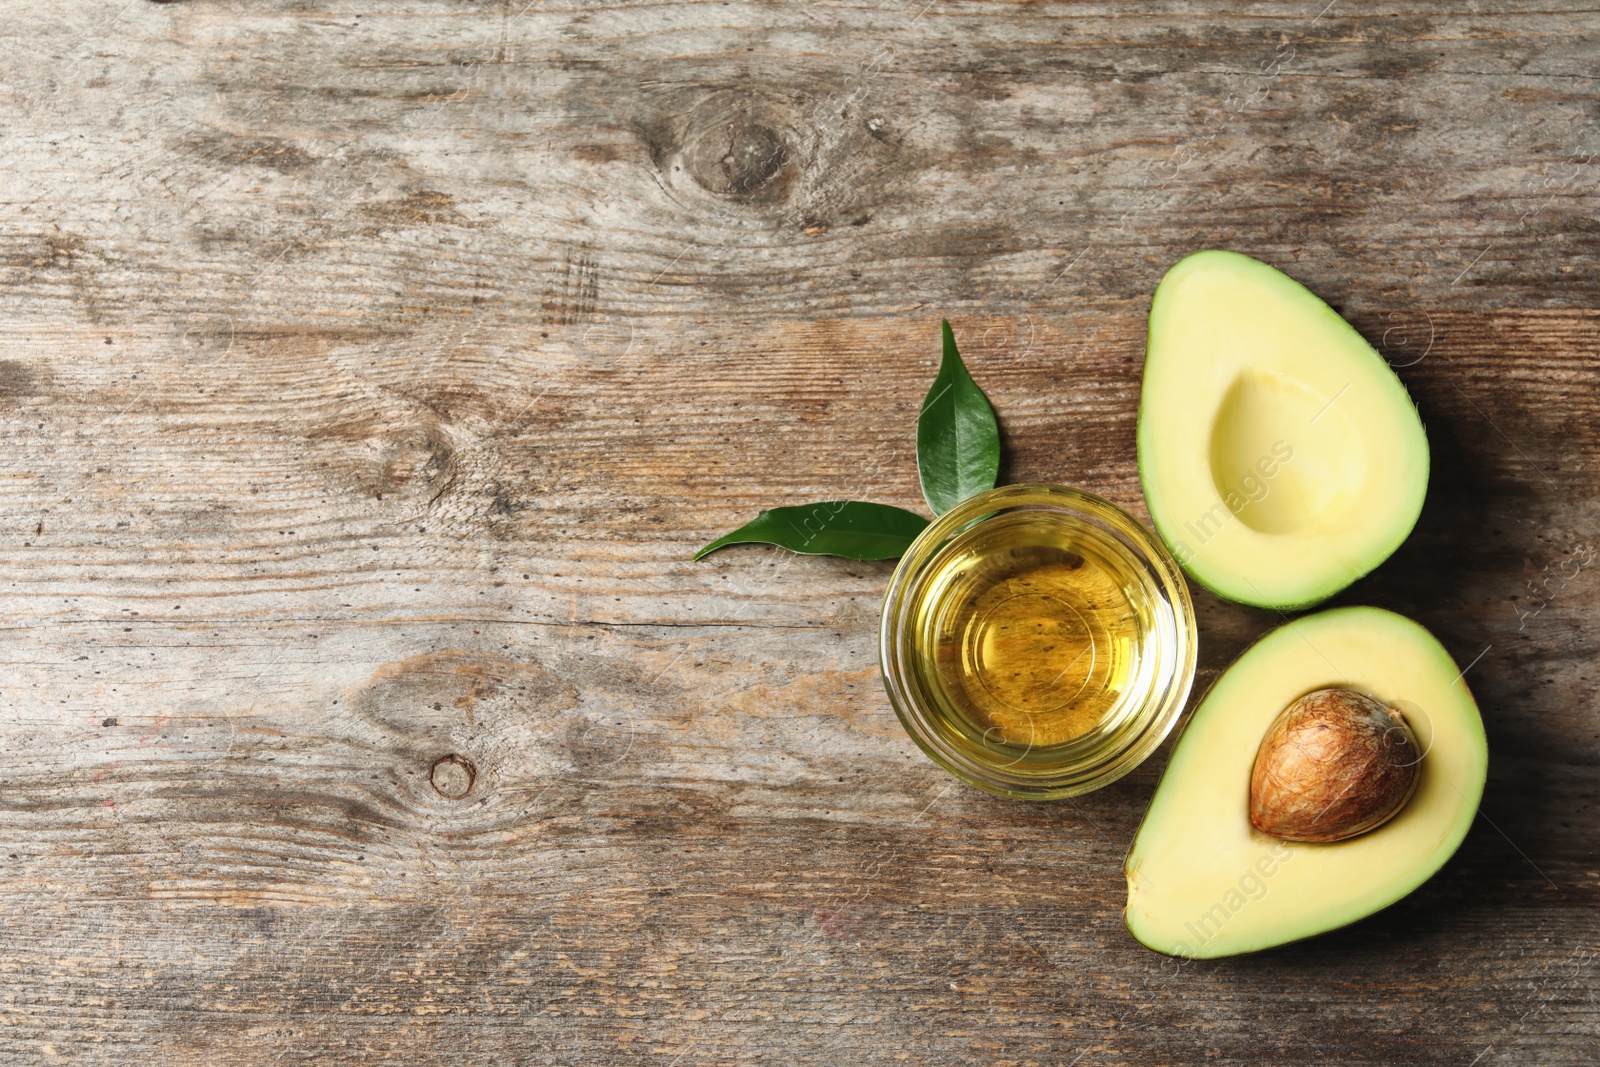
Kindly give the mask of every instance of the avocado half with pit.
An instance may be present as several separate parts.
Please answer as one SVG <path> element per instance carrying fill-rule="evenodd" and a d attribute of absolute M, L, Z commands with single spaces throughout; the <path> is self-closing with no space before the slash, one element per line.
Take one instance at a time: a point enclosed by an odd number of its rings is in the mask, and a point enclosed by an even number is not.
<path fill-rule="evenodd" d="M 1449 654 L 1422 626 L 1395 614 L 1368 606 L 1328 610 L 1287 624 L 1262 637 L 1220 677 L 1196 711 L 1177 746 L 1126 860 L 1128 930 L 1145 946 L 1175 956 L 1209 958 L 1255 951 L 1315 935 L 1353 922 L 1400 899 L 1433 875 L 1458 848 L 1473 821 L 1485 782 L 1488 749 L 1476 704 Z M 1332 844 L 1282 840 L 1258 831 L 1252 823 L 1252 784 L 1262 746 L 1285 711 L 1309 694 L 1328 689 L 1353 691 L 1399 713 L 1420 751 L 1413 790 L 1396 813 L 1375 828 Z"/>
<path fill-rule="evenodd" d="M 1428 478 L 1429 450 L 1421 422 L 1405 388 L 1381 356 L 1328 305 L 1279 270 L 1244 255 L 1212 249 L 1187 256 L 1168 271 L 1153 297 L 1138 422 L 1138 466 L 1152 521 L 1180 564 L 1199 583 L 1226 599 L 1283 610 L 1306 607 L 1333 595 L 1384 561 L 1404 541 L 1420 514 Z"/>

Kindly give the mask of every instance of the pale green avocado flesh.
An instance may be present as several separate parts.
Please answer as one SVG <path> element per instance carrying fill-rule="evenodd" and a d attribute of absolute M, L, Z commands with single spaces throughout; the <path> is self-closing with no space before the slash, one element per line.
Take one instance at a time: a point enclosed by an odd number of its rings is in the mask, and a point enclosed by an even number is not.
<path fill-rule="evenodd" d="M 1152 521 L 1180 563 L 1196 581 L 1224 598 L 1279 610 L 1307 607 L 1338 592 L 1385 560 L 1411 532 L 1423 504 L 1429 469 L 1428 445 L 1418 414 L 1403 385 L 1379 354 L 1324 302 L 1275 268 L 1237 253 L 1212 250 L 1189 255 L 1167 272 L 1152 301 L 1138 424 L 1138 465 Z"/>
<path fill-rule="evenodd" d="M 1216 682 L 1184 731 L 1126 860 L 1128 929 L 1145 946 L 1173 956 L 1209 958 L 1255 951 L 1315 935 L 1356 921 L 1402 898 L 1434 874 L 1457 849 L 1474 818 L 1487 774 L 1487 744 L 1476 705 L 1449 653 L 1419 624 L 1379 608 L 1355 607 L 1329 610 L 1283 625 L 1246 651 Z M 1422 750 L 1418 789 L 1394 818 L 1364 835 L 1331 844 L 1290 843 L 1270 838 L 1251 827 L 1248 809 L 1251 770 L 1259 745 L 1278 713 L 1306 693 L 1339 685 L 1360 691 L 1402 711 Z"/>

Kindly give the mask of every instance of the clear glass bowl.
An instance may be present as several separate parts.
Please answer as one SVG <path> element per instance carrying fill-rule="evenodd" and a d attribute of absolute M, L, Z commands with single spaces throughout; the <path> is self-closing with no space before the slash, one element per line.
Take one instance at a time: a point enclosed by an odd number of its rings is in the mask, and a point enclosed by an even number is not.
<path fill-rule="evenodd" d="M 1001 487 L 966 500 L 930 525 L 902 557 L 886 593 L 880 632 L 881 671 L 892 705 L 909 735 L 935 763 L 973 786 L 1011 798 L 1046 800 L 1078 795 L 1111 783 L 1148 758 L 1175 726 L 1188 699 L 1196 665 L 1196 636 L 1192 604 L 1179 567 L 1161 542 L 1128 513 L 1102 498 L 1064 486 L 1026 484 Z"/>

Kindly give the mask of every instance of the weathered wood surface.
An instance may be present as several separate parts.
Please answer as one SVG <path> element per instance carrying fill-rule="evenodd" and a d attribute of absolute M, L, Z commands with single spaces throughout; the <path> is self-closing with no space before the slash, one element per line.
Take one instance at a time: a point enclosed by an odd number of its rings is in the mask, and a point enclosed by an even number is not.
<path fill-rule="evenodd" d="M 244 3 L 115 1 L 0 8 L 1 424 L 0 1061 L 9 1064 L 1346 1064 L 1593 1064 L 1600 978 L 1600 576 L 1577 561 L 1600 539 L 1600 69 L 1600 15 L 1589 8 L 1272 3 L 1208 14 L 1204 5 L 993 3 Z M 1436 475 L 1421 528 L 1395 559 L 1340 600 L 1394 606 L 1432 627 L 1468 670 L 1490 730 L 1494 761 L 1482 814 L 1459 857 L 1408 901 L 1347 931 L 1251 959 L 1181 965 L 1141 950 L 1121 928 L 1121 859 L 1165 756 L 1103 793 L 1051 807 L 1001 802 L 952 783 L 905 740 L 878 686 L 873 629 L 888 568 L 737 548 L 693 565 L 691 550 L 764 506 L 848 495 L 917 506 L 912 424 L 946 314 L 1005 424 L 1008 478 L 1075 482 L 1141 511 L 1132 443 L 1145 302 L 1161 272 L 1184 251 L 1218 244 L 1276 262 L 1332 301 L 1402 368 L 1434 441 Z M 1200 597 L 1204 682 L 1277 618 Z"/>

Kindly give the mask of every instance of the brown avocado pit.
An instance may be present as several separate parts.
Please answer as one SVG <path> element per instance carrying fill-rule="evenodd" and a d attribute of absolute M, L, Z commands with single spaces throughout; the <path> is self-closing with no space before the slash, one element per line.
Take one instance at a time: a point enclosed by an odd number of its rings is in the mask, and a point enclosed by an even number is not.
<path fill-rule="evenodd" d="M 1271 724 L 1257 752 L 1250 780 L 1250 822 L 1258 831 L 1286 841 L 1320 843 L 1343 841 L 1375 829 L 1396 815 L 1415 792 L 1420 775 L 1421 752 L 1413 731 L 1400 712 L 1363 693 L 1327 687 L 1307 694 L 1286 707 Z"/>

